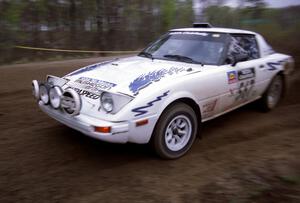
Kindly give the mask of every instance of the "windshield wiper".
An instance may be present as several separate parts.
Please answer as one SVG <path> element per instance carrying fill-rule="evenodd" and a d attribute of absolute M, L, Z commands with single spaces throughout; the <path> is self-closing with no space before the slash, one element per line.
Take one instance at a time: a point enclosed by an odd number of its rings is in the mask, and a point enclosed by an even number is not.
<path fill-rule="evenodd" d="M 177 60 L 179 61 L 193 63 L 201 64 L 202 66 L 204 65 L 200 62 L 196 61 L 189 57 L 181 55 L 164 55 L 164 57 L 168 58 L 172 58 Z"/>
<path fill-rule="evenodd" d="M 138 56 L 144 56 L 148 58 L 151 58 L 153 60 L 154 59 L 152 54 L 147 52 L 146 52 L 143 51 L 139 53 Z"/>

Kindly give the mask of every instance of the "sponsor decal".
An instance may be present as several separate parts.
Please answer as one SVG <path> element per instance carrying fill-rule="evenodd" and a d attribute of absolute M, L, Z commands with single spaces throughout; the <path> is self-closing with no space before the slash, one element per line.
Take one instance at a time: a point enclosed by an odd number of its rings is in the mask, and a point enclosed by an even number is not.
<path fill-rule="evenodd" d="M 77 88 L 71 87 L 73 89 L 80 95 L 84 96 L 88 98 L 94 99 L 95 100 L 100 98 L 100 96 L 92 93 L 88 91 Z"/>
<path fill-rule="evenodd" d="M 249 99 L 250 96 L 251 98 L 251 93 L 253 93 L 253 92 L 255 81 L 256 80 L 252 79 L 250 80 L 244 81 L 240 83 L 238 89 L 237 94 L 235 98 L 236 101 L 245 100 Z"/>
<path fill-rule="evenodd" d="M 239 81 L 248 79 L 256 77 L 255 76 L 255 68 L 247 68 L 245 69 L 239 70 L 238 73 L 238 79 Z"/>
<path fill-rule="evenodd" d="M 231 72 L 227 72 L 228 84 L 236 83 L 237 81 L 237 75 L 236 71 L 229 71 Z"/>
<path fill-rule="evenodd" d="M 181 68 L 173 67 L 169 69 L 162 69 L 155 71 L 150 72 L 146 74 L 144 74 L 140 76 L 130 83 L 129 88 L 131 92 L 135 95 L 137 95 L 141 89 L 145 88 L 146 87 L 152 83 L 160 80 L 164 77 L 168 75 L 179 74 L 177 73 L 182 72 L 186 70 L 185 68 Z"/>
<path fill-rule="evenodd" d="M 139 116 L 147 113 L 148 111 L 146 109 L 151 107 L 155 104 L 154 103 L 161 101 L 163 97 L 166 97 L 169 93 L 171 91 L 167 91 L 165 92 L 161 95 L 159 96 L 155 99 L 149 102 L 144 106 L 139 107 L 132 109 L 132 112 L 137 113 L 133 116 L 137 117 L 135 116 Z"/>
<path fill-rule="evenodd" d="M 114 87 L 116 86 L 116 84 L 109 82 L 101 80 L 91 78 L 83 77 L 78 78 L 75 82 L 80 84 L 83 89 L 90 91 L 97 94 L 102 94 L 100 93 L 104 90 L 109 90 Z"/>
<path fill-rule="evenodd" d="M 235 102 L 234 103 L 244 102 L 245 101 L 251 98 L 255 93 L 255 87 L 254 89 L 255 81 L 255 68 L 251 68 L 253 67 L 249 68 L 248 68 L 240 70 L 237 71 L 237 84 L 233 89 L 232 86 L 229 90 L 230 94 L 229 93 L 229 97 L 233 97 Z M 228 80 L 230 83 L 230 80 L 229 71 L 228 76 Z M 234 78 L 233 75 L 232 78 Z"/>
<path fill-rule="evenodd" d="M 102 62 L 95 64 L 85 67 L 81 68 L 73 72 L 72 72 L 66 76 L 72 76 L 80 74 L 86 72 L 91 71 L 102 66 L 110 63 L 116 60 L 111 60 L 109 61 Z"/>

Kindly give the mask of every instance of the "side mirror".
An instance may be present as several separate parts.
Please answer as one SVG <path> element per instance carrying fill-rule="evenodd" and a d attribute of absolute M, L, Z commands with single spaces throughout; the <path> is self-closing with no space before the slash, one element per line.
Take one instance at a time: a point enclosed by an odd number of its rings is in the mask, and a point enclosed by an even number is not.
<path fill-rule="evenodd" d="M 238 62 L 247 61 L 248 57 L 248 55 L 243 53 L 238 53 L 234 55 L 234 60 L 232 64 L 234 67 Z"/>

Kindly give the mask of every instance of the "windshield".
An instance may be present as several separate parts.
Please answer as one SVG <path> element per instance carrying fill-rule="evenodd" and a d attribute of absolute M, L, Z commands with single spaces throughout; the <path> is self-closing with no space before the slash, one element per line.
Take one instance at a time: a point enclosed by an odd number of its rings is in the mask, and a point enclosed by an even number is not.
<path fill-rule="evenodd" d="M 180 61 L 184 62 L 201 64 L 218 65 L 222 59 L 225 48 L 226 39 L 227 35 L 220 33 L 194 32 L 171 32 L 161 38 L 142 51 L 139 55 L 140 56 L 157 59 L 170 60 Z"/>

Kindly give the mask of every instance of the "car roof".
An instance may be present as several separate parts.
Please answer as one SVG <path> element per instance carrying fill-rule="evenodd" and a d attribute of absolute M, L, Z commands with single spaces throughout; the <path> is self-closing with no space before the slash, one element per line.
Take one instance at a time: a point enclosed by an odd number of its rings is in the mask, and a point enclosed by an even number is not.
<path fill-rule="evenodd" d="M 249 34 L 256 35 L 257 33 L 251 31 L 236 29 L 226 28 L 222 28 L 212 27 L 210 28 L 185 28 L 173 29 L 169 31 L 172 32 L 213 32 L 222 33 L 239 34 Z"/>

